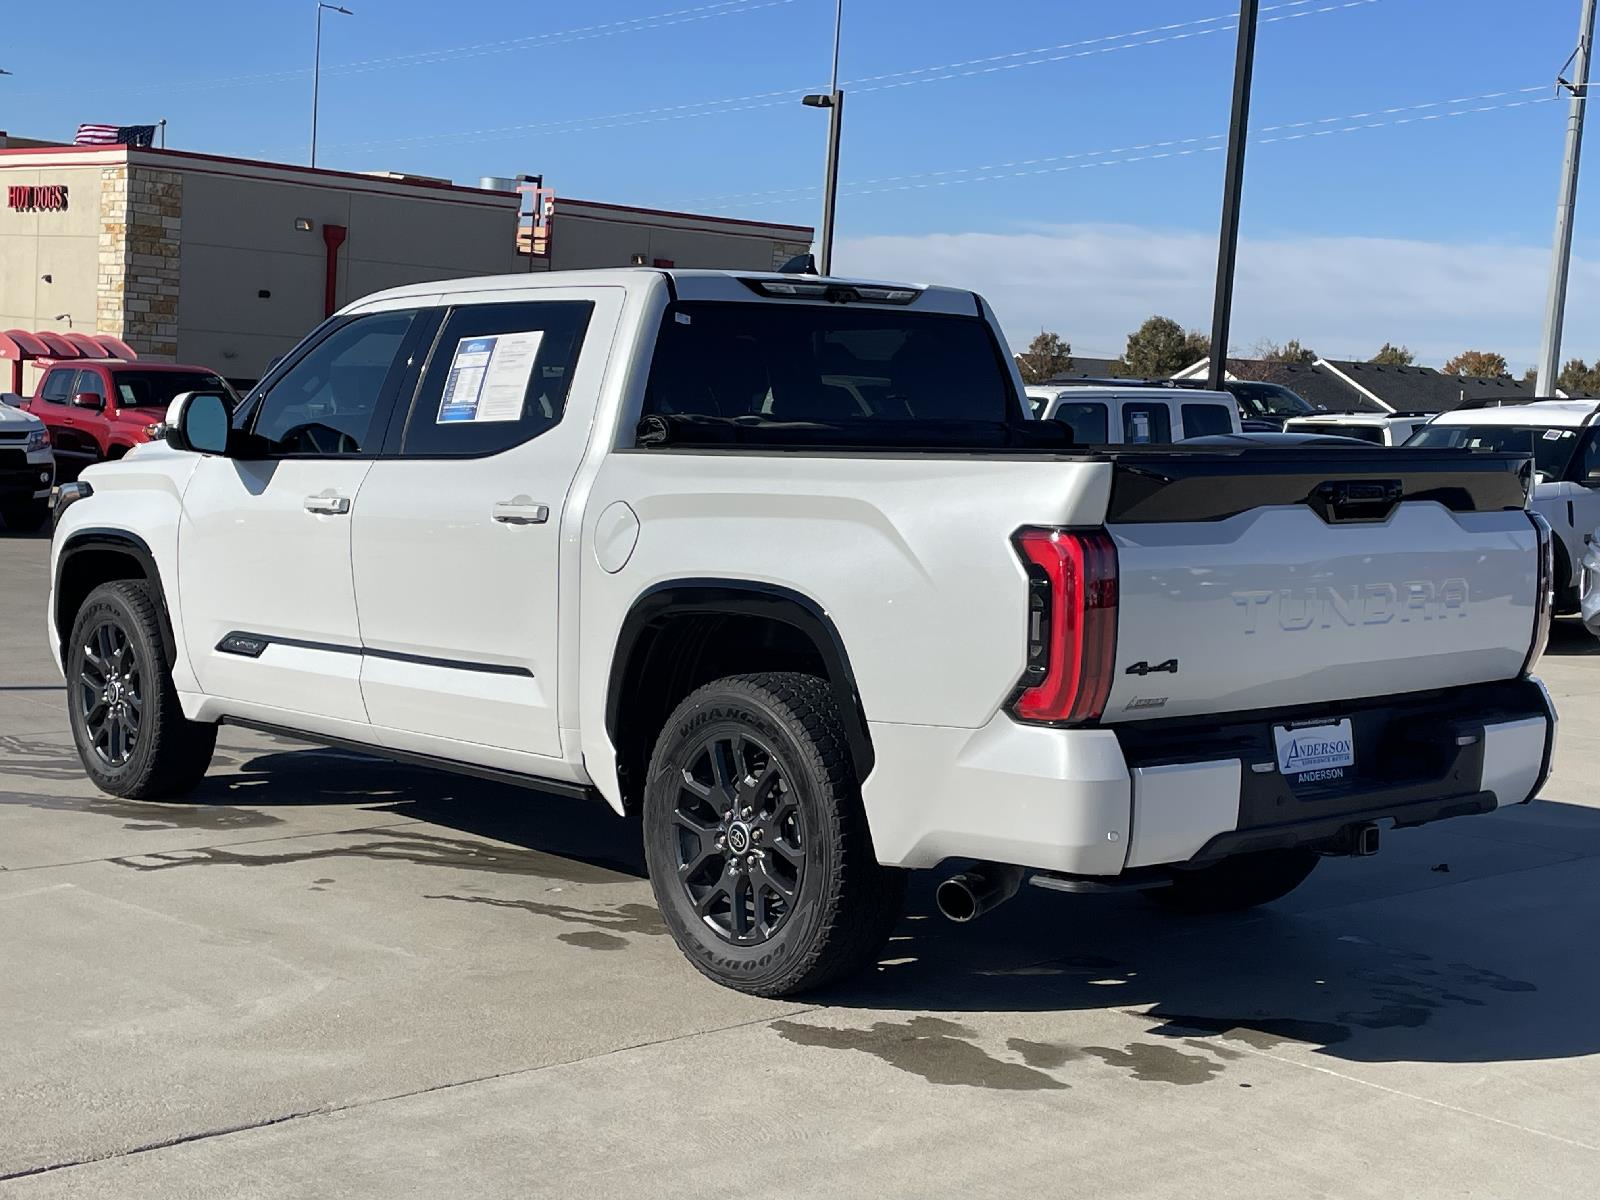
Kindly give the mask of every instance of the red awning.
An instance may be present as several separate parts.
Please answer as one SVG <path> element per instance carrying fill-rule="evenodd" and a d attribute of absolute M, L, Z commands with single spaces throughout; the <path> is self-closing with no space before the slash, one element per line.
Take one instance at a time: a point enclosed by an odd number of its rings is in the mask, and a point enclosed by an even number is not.
<path fill-rule="evenodd" d="M 103 346 L 99 343 L 97 338 L 82 332 L 68 331 L 59 335 L 77 348 L 83 356 L 93 358 L 108 357 Z"/>
<path fill-rule="evenodd" d="M 120 339 L 112 335 L 97 333 L 91 336 L 102 348 L 106 357 L 119 358 L 126 361 L 135 361 L 139 358 L 137 352 Z"/>
<path fill-rule="evenodd" d="M 81 350 L 65 337 L 59 333 L 52 331 L 38 331 L 35 336 L 48 348 L 48 353 L 51 357 L 61 359 L 72 359 L 86 357 Z"/>
<path fill-rule="evenodd" d="M 19 360 L 26 360 L 50 354 L 50 349 L 34 334 L 18 329 L 13 329 L 0 332 L 0 359 Z"/>

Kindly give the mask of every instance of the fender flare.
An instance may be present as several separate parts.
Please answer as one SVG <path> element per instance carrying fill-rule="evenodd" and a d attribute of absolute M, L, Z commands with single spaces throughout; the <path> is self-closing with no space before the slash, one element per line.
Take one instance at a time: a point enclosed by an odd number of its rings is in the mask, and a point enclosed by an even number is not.
<path fill-rule="evenodd" d="M 842 637 L 822 606 L 808 596 L 778 585 L 740 579 L 696 578 L 667 581 L 654 585 L 635 599 L 621 626 L 611 661 L 605 704 L 605 729 L 611 744 L 618 745 L 618 721 L 629 663 L 642 638 L 667 618 L 688 615 L 723 615 L 748 616 L 780 622 L 796 629 L 814 645 L 826 667 L 828 680 L 842 719 L 858 780 L 865 780 L 874 765 L 875 758 L 855 677 Z"/>
<path fill-rule="evenodd" d="M 55 610 L 52 615 L 58 635 L 64 643 L 70 632 L 70 626 L 64 624 L 61 609 L 62 577 L 70 560 L 86 551 L 107 551 L 123 555 L 135 561 L 146 579 L 155 590 L 163 650 L 169 664 L 176 662 L 177 646 L 160 572 L 150 547 L 139 535 L 123 530 L 105 527 L 86 527 L 69 535 L 57 557 L 52 585 Z"/>

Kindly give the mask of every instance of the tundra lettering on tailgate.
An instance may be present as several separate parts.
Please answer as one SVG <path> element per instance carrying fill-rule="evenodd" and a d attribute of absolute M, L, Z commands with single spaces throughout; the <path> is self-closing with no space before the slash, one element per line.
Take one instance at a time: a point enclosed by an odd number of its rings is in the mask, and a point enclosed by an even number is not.
<path fill-rule="evenodd" d="M 1360 585 L 1344 589 L 1328 586 L 1233 592 L 1230 598 L 1243 614 L 1246 635 L 1271 627 L 1293 632 L 1314 627 L 1328 629 L 1336 625 L 1355 626 L 1444 619 L 1451 616 L 1466 617 L 1469 600 L 1469 584 L 1464 578 L 1453 578 L 1437 583 L 1426 580 Z"/>

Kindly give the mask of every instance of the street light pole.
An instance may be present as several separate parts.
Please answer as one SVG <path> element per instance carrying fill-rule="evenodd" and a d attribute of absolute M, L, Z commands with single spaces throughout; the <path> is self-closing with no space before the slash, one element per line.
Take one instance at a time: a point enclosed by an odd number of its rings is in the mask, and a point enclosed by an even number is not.
<path fill-rule="evenodd" d="M 1259 0 L 1241 0 L 1240 6 L 1233 99 L 1227 156 L 1208 374 L 1208 388 L 1219 391 L 1224 380 L 1234 284 L 1245 150 L 1246 146 Z"/>
<path fill-rule="evenodd" d="M 316 166 L 316 153 L 320 76 L 320 43 L 322 15 L 324 10 L 330 10 L 347 15 L 353 15 L 353 10 L 319 0 L 316 12 L 316 28 L 314 50 L 313 95 L 310 153 L 310 166 Z"/>
<path fill-rule="evenodd" d="M 830 91 L 827 95 L 808 95 L 803 98 L 804 105 L 830 109 L 830 119 L 825 177 L 824 201 L 819 270 L 823 276 L 831 275 L 843 103 L 844 95 L 838 84 L 842 23 L 843 0 L 836 0 L 836 13 Z"/>
<path fill-rule="evenodd" d="M 1571 93 L 1563 170 L 1559 194 L 1555 240 L 1535 392 L 1539 396 L 1553 396 L 1556 388 L 1570 264 L 1574 214 L 1596 8 L 1596 0 L 1584 0 L 1580 19 L 1579 42 L 1572 61 L 1573 73 L 1571 81 L 1559 80 Z"/>

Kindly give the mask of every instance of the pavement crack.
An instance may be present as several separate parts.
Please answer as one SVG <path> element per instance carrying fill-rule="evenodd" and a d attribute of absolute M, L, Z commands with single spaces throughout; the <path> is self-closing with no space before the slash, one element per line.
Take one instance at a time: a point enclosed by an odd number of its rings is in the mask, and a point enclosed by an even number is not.
<path fill-rule="evenodd" d="M 150 1142 L 123 1150 L 81 1157 L 0 1174 L 0 1182 L 52 1173 L 145 1154 L 197 1142 L 244 1133 L 306 1119 L 317 1118 L 499 1080 L 543 1072 L 700 1037 L 705 1037 L 769 1023 L 775 1019 L 771 1012 L 758 1017 L 709 1029 L 700 1029 L 621 1046 L 535 1066 L 520 1067 L 340 1104 L 332 1104 Z M 792 1007 L 775 1015 L 779 1019 L 789 1019 L 821 1011 L 822 1005 Z"/>

